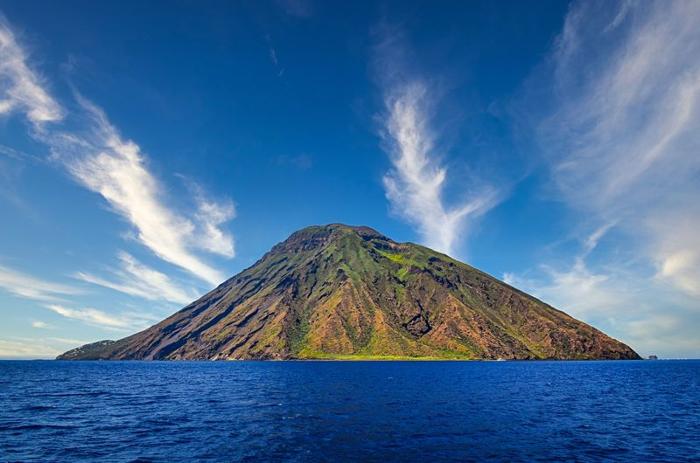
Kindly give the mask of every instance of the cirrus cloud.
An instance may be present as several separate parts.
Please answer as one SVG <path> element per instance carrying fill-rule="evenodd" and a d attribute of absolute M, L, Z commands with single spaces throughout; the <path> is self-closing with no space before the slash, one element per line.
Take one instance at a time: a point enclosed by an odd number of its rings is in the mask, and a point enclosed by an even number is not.
<path fill-rule="evenodd" d="M 115 315 L 93 308 L 82 308 L 76 309 L 57 304 L 50 304 L 45 307 L 57 314 L 67 318 L 81 321 L 92 325 L 111 330 L 128 331 L 140 328 L 144 328 L 156 321 L 156 318 L 136 313 L 122 313 Z"/>
<path fill-rule="evenodd" d="M 63 110 L 44 88 L 42 80 L 36 73 L 31 70 L 27 64 L 27 55 L 19 45 L 5 18 L 0 14 L 0 115 L 9 113 L 15 110 L 23 112 L 30 121 L 36 125 L 46 122 L 58 121 L 63 118 Z"/>
<path fill-rule="evenodd" d="M 390 91 L 385 100 L 387 110 L 385 129 L 389 137 L 390 153 L 393 168 L 383 179 L 387 197 L 390 201 L 395 212 L 416 226 L 426 245 L 442 252 L 449 254 L 454 250 L 457 240 L 463 237 L 468 223 L 493 207 L 497 202 L 496 190 L 486 187 L 457 206 L 446 206 L 443 196 L 448 170 L 438 162 L 434 155 L 434 135 L 430 129 L 427 115 L 428 95 L 426 86 L 418 81 Z"/>
<path fill-rule="evenodd" d="M 180 285 L 173 283 L 167 275 L 143 264 L 126 252 L 119 252 L 120 269 L 112 270 L 113 278 L 102 277 L 86 272 L 79 272 L 74 275 L 80 280 L 127 294 L 149 300 L 163 300 L 182 304 L 186 304 L 197 298 L 198 294 L 192 290 L 186 291 Z"/>
<path fill-rule="evenodd" d="M 77 288 L 70 286 L 40 279 L 27 274 L 5 266 L 0 266 L 0 288 L 11 294 L 22 298 L 39 301 L 50 301 L 59 300 L 65 297 L 83 293 Z"/>
<path fill-rule="evenodd" d="M 641 327 L 651 327 L 650 320 L 662 320 L 667 332 L 678 326 L 677 339 L 667 338 L 665 355 L 684 355 L 698 348 L 694 333 L 700 328 L 700 240 L 698 234 L 700 211 L 696 202 L 700 195 L 700 40 L 700 3 L 682 0 L 671 2 L 573 2 L 548 58 L 526 88 L 524 100 L 529 113 L 519 121 L 529 125 L 535 137 L 537 151 L 550 173 L 556 195 L 582 218 L 571 226 L 576 230 L 613 224 L 618 236 L 608 243 L 616 252 L 600 253 L 593 263 L 585 260 L 606 233 L 592 234 L 583 243 L 584 252 L 569 266 L 541 265 L 541 279 L 510 275 L 511 280 L 553 303 L 562 303 L 587 321 L 596 320 L 608 331 L 620 333 L 642 350 L 654 352 L 661 344 L 642 337 Z"/>
<path fill-rule="evenodd" d="M 36 129 L 29 134 L 47 145 L 53 154 L 53 160 L 61 164 L 79 184 L 102 196 L 112 210 L 133 226 L 137 240 L 161 259 L 185 270 L 214 286 L 225 279 L 226 275 L 203 260 L 194 250 L 202 250 L 229 258 L 234 256 L 233 237 L 221 227 L 235 216 L 231 200 L 218 202 L 205 198 L 203 193 L 197 196 L 196 210 L 189 215 L 181 213 L 168 203 L 165 188 L 149 168 L 147 158 L 136 143 L 123 137 L 99 107 L 76 93 L 80 113 L 73 115 L 79 123 L 75 129 L 65 130 L 44 123 L 62 121 L 65 111 L 48 92 L 39 76 L 27 65 L 27 55 L 18 43 L 13 32 L 5 20 L 0 17 L 0 115 L 19 108 Z"/>

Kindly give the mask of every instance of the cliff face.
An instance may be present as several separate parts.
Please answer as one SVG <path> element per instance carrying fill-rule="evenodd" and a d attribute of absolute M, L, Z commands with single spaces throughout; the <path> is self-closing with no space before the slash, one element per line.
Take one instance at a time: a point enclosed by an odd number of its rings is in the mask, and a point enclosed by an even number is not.
<path fill-rule="evenodd" d="M 562 359 L 638 359 L 638 355 L 626 345 L 548 305 L 476 269 L 424 247 L 408 243 L 397 243 L 369 228 L 335 225 L 306 227 L 274 247 L 255 264 L 165 320 L 144 331 L 118 341 L 90 344 L 63 354 L 60 359 L 295 359 L 327 358 Z"/>

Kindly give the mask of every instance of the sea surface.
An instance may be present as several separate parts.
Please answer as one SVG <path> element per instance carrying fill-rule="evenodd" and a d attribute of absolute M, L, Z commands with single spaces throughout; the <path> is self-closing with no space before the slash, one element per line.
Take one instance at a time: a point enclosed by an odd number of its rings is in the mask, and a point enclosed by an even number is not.
<path fill-rule="evenodd" d="M 637 462 L 700 461 L 700 361 L 516 362 L 106 362 L 0 361 L 0 461 L 84 462 L 173 461 L 367 461 L 371 462 L 504 461 L 632 461 Z"/>

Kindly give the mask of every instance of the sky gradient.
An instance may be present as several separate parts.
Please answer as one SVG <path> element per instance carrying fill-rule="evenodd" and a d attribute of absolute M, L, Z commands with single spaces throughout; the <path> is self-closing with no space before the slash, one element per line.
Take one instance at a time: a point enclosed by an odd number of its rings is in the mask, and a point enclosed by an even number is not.
<path fill-rule="evenodd" d="M 319 2 L 299 0 L 230 3 L 26 2 L 0 1 L 0 358 L 50 357 L 83 343 L 127 336 L 165 317 L 253 263 L 274 244 L 303 226 L 336 222 L 370 226 L 396 240 L 422 243 L 480 268 L 629 344 L 642 355 L 700 358 L 700 27 L 700 2 L 442 2 Z"/>

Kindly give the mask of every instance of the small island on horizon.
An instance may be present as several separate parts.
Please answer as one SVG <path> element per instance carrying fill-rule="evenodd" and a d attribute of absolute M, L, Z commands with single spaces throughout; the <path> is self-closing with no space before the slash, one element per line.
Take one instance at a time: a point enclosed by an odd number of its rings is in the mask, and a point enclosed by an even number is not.
<path fill-rule="evenodd" d="M 565 360 L 640 359 L 639 355 L 627 345 L 515 288 L 468 265 L 425 247 L 411 243 L 398 243 L 368 227 L 332 224 L 303 228 L 275 246 L 256 263 L 163 321 L 137 334 L 115 341 L 101 341 L 73 349 L 59 356 L 60 360 L 275 360 L 298 359 L 358 360 L 458 360 L 520 360 L 553 359 Z"/>

